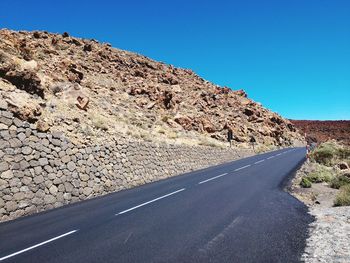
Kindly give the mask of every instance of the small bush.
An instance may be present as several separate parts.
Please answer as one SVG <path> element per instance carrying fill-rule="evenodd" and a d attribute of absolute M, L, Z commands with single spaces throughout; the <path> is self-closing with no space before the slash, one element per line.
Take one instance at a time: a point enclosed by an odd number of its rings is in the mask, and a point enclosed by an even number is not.
<path fill-rule="evenodd" d="M 167 122 L 170 118 L 170 117 L 166 115 L 162 117 L 162 121 L 165 122 Z"/>
<path fill-rule="evenodd" d="M 334 206 L 350 206 L 350 184 L 348 184 L 341 187 L 339 192 L 336 197 L 334 202 Z"/>
<path fill-rule="evenodd" d="M 309 188 L 311 187 L 311 183 L 307 177 L 303 177 L 300 183 L 300 185 L 304 188 Z"/>
<path fill-rule="evenodd" d="M 167 132 L 163 129 L 161 127 L 158 131 L 158 133 L 163 134 L 165 134 Z"/>
<path fill-rule="evenodd" d="M 350 184 L 350 178 L 348 178 L 344 176 L 338 176 L 340 177 L 336 177 L 331 180 L 330 184 L 331 188 L 339 189 L 340 188 L 345 185 Z"/>
<path fill-rule="evenodd" d="M 346 148 L 342 148 L 338 149 L 337 154 L 340 159 L 350 159 L 350 148 L 348 147 L 344 147 Z"/>
<path fill-rule="evenodd" d="M 51 87 L 51 90 L 54 95 L 58 94 L 58 93 L 62 92 L 63 88 L 63 85 L 55 85 Z"/>
<path fill-rule="evenodd" d="M 270 145 L 260 144 L 260 146 L 259 144 L 257 148 L 256 146 L 256 151 L 255 151 L 257 154 L 266 152 L 274 149 L 274 146 Z"/>
<path fill-rule="evenodd" d="M 330 182 L 332 179 L 333 178 L 332 173 L 324 169 L 320 169 L 310 173 L 307 177 L 310 182 L 315 183 Z"/>
<path fill-rule="evenodd" d="M 178 138 L 178 134 L 176 132 L 172 132 L 167 136 L 171 139 L 175 139 Z"/>
<path fill-rule="evenodd" d="M 335 149 L 332 147 L 328 145 L 321 145 L 320 147 L 315 149 L 315 151 L 311 154 L 311 158 L 318 163 L 329 166 L 332 164 L 332 159 L 334 158 L 335 154 Z"/>
<path fill-rule="evenodd" d="M 337 161 L 341 160 L 345 160 L 345 161 L 350 158 L 350 148 L 345 146 L 342 146 L 333 141 L 331 141 L 323 143 L 319 146 L 311 153 L 310 158 L 316 162 L 324 165 L 331 166 Z"/>
<path fill-rule="evenodd" d="M 198 143 L 198 145 L 211 147 L 222 148 L 222 146 L 219 142 L 214 139 L 208 138 L 201 138 L 201 139 Z"/>
<path fill-rule="evenodd" d="M 93 125 L 96 129 L 101 129 L 99 130 L 107 131 L 108 129 L 107 120 L 103 116 L 98 114 L 95 114 L 91 116 L 91 120 Z"/>

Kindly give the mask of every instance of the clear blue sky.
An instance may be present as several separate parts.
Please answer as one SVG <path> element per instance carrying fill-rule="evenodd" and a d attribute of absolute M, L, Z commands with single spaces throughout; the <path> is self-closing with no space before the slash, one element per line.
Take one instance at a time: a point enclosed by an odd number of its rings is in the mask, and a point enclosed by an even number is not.
<path fill-rule="evenodd" d="M 72 35 L 111 43 L 115 47 L 137 52 L 158 60 L 184 68 L 190 68 L 204 78 L 217 84 L 235 89 L 245 89 L 250 97 L 287 118 L 302 119 L 350 119 L 350 0 L 247 0 L 235 1 L 183 0 L 105 1 L 83 1 L 69 0 L 51 1 L 1 0 L 0 27 L 18 30 L 46 30 L 52 32 L 68 32 Z"/>

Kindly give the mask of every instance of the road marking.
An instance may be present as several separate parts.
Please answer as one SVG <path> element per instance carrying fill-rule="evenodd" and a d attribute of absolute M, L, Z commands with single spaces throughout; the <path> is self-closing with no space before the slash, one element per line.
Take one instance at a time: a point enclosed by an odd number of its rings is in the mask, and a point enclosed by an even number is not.
<path fill-rule="evenodd" d="M 208 182 L 212 180 L 214 180 L 223 176 L 227 175 L 227 173 L 225 173 L 214 177 L 212 177 L 206 180 L 200 182 L 197 184 L 202 184 Z"/>
<path fill-rule="evenodd" d="M 238 171 L 249 167 L 252 165 L 247 165 L 242 167 L 241 167 L 234 170 L 234 171 Z"/>
<path fill-rule="evenodd" d="M 269 159 L 276 158 L 274 157 L 276 156 L 271 156 L 266 159 Z"/>
<path fill-rule="evenodd" d="M 187 189 L 183 188 L 181 189 L 180 189 L 171 193 L 164 195 L 154 199 L 141 204 L 128 209 L 118 213 L 118 214 L 115 215 L 120 215 L 131 211 L 135 209 L 139 208 L 146 205 L 157 201 L 170 196 L 183 191 Z"/>
<path fill-rule="evenodd" d="M 125 245 L 127 243 L 133 233 L 132 231 L 125 240 L 124 243 Z"/>
<path fill-rule="evenodd" d="M 282 154 L 280 153 L 275 156 L 280 156 Z"/>
<path fill-rule="evenodd" d="M 72 231 L 71 231 L 61 235 L 48 240 L 37 244 L 27 248 L 14 253 L 0 258 L 0 261 L 2 261 L 4 260 L 12 257 L 25 252 L 33 249 L 46 244 L 61 238 L 72 234 L 79 230 L 74 230 Z"/>
<path fill-rule="evenodd" d="M 212 239 L 202 248 L 201 247 L 198 251 L 201 253 L 206 253 L 213 249 L 214 248 L 216 244 L 220 243 L 226 236 L 230 236 L 230 231 L 232 234 L 232 229 L 233 229 L 243 221 L 243 217 L 241 216 L 240 216 L 236 218 L 226 227 Z"/>
<path fill-rule="evenodd" d="M 259 161 L 258 161 L 253 164 L 258 164 L 264 162 L 266 160 L 264 159 Z"/>

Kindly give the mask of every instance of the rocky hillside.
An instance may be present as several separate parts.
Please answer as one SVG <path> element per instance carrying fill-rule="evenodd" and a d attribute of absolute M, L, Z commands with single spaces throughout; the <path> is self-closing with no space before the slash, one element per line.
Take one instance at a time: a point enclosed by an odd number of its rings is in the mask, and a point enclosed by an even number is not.
<path fill-rule="evenodd" d="M 309 143 L 314 142 L 321 143 L 332 139 L 336 140 L 341 143 L 346 145 L 350 145 L 350 121 L 321 121 L 299 120 L 290 120 L 302 133 L 306 133 L 306 138 Z"/>
<path fill-rule="evenodd" d="M 248 98 L 244 90 L 234 91 L 226 87 L 220 87 L 203 79 L 190 70 L 177 68 L 163 63 L 154 61 L 144 56 L 113 48 L 110 44 L 102 43 L 92 40 L 74 38 L 66 34 L 53 34 L 45 32 L 18 32 L 7 30 L 0 30 L 0 98 L 5 100 L 16 117 L 31 122 L 41 131 L 62 131 L 74 141 L 102 141 L 117 134 L 148 140 L 165 141 L 180 143 L 211 145 L 222 145 L 226 139 L 227 129 L 232 128 L 237 144 L 244 146 L 249 142 L 250 136 L 255 136 L 258 143 L 268 145 L 291 145 L 302 139 L 293 124 Z"/>

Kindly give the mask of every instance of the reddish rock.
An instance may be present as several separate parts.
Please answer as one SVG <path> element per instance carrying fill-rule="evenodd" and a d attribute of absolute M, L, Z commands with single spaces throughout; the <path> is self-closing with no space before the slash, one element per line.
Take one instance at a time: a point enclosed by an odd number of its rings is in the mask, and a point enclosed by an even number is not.
<path fill-rule="evenodd" d="M 191 130 L 191 127 L 192 119 L 188 117 L 184 116 L 179 116 L 181 117 L 175 117 L 175 119 L 174 119 L 176 123 L 180 124 L 185 130 Z"/>
<path fill-rule="evenodd" d="M 35 74 L 37 73 L 27 70 L 21 70 L 17 68 L 13 65 L 3 65 L 5 66 L 0 66 L 0 77 L 1 77 L 9 81 L 10 83 L 14 85 L 19 89 L 24 90 L 29 93 L 32 94 L 36 94 L 40 96 L 40 97 L 44 97 L 44 89 L 41 85 L 41 81 L 37 75 Z"/>
<path fill-rule="evenodd" d="M 216 130 L 213 124 L 207 119 L 202 119 L 201 122 L 202 126 L 204 131 L 210 133 L 214 133 Z"/>
<path fill-rule="evenodd" d="M 350 121 L 343 120 L 337 121 L 324 121 L 302 120 L 290 120 L 295 126 L 303 135 L 306 134 L 306 138 L 309 143 L 315 142 L 318 143 L 324 142 L 328 140 L 334 139 L 341 143 L 346 145 L 350 145 Z"/>
<path fill-rule="evenodd" d="M 237 96 L 245 97 L 246 99 L 247 95 L 245 91 L 241 89 L 241 90 L 234 91 L 234 94 L 239 95 Z"/>
<path fill-rule="evenodd" d="M 43 120 L 41 119 L 37 121 L 36 125 L 36 129 L 41 132 L 47 132 L 50 128 L 49 124 Z"/>
<path fill-rule="evenodd" d="M 181 127 L 195 136 L 201 133 L 209 133 L 212 138 L 226 141 L 227 130 L 223 128 L 227 123 L 235 132 L 237 141 L 246 142 L 252 134 L 261 142 L 289 145 L 302 138 L 291 123 L 248 98 L 243 90 L 234 91 L 227 87 L 220 87 L 203 79 L 191 70 L 186 70 L 152 60 L 141 55 L 113 48 L 106 44 L 101 44 L 94 40 L 79 39 L 65 34 L 61 35 L 44 32 L 18 32 L 0 29 L 0 97 L 16 96 L 19 88 L 28 95 L 22 102 L 13 98 L 9 108 L 18 115 L 35 122 L 41 114 L 52 123 L 52 128 L 71 130 L 70 134 L 80 138 L 84 137 L 88 129 L 72 129 L 70 121 L 74 118 L 79 118 L 80 122 L 90 126 L 90 113 L 101 115 L 113 122 L 124 120 L 130 131 L 136 126 L 151 129 L 158 125 L 165 125 L 177 132 Z M 10 61 L 22 62 L 21 67 L 12 67 Z M 121 131 L 109 129 L 107 137 Z M 157 122 L 165 116 L 169 116 L 167 121 Z M 23 60 L 31 60 L 26 62 L 24 71 Z M 178 133 L 186 138 L 187 133 Z M 89 111 L 83 113 L 79 109 Z M 111 127 L 119 126 L 111 123 Z"/>
<path fill-rule="evenodd" d="M 89 103 L 89 98 L 85 97 L 78 96 L 77 98 L 76 105 L 79 109 L 86 110 Z"/>

